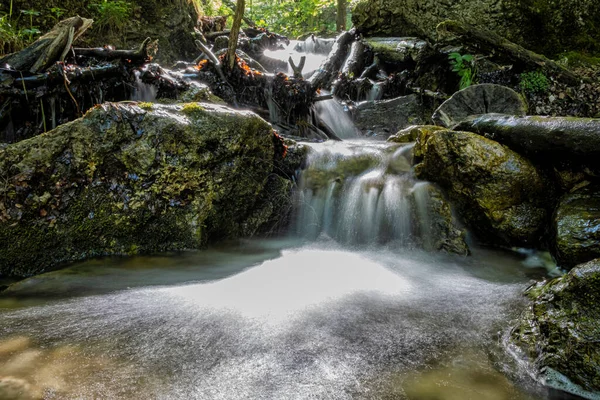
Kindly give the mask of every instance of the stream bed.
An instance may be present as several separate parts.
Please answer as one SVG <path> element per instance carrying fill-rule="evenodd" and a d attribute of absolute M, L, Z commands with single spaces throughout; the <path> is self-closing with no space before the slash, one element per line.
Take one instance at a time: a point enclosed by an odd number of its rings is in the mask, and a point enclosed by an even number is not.
<path fill-rule="evenodd" d="M 96 259 L 22 281 L 0 295 L 0 389 L 23 388 L 32 398 L 83 399 L 101 398 L 164 399 L 538 399 L 555 397 L 536 386 L 504 358 L 500 336 L 523 306 L 522 291 L 532 279 L 539 279 L 546 271 L 526 267 L 518 254 L 478 249 L 469 258 L 402 249 L 392 245 L 348 249 L 323 236 L 316 241 L 282 240 L 257 240 L 228 243 L 207 250 L 151 257 Z"/>

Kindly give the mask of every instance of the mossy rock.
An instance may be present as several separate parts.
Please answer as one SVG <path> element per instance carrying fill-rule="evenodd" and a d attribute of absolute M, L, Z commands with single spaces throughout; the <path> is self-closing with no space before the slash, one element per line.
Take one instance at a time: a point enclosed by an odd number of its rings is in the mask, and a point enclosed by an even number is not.
<path fill-rule="evenodd" d="M 596 259 L 574 268 L 566 275 L 546 283 L 540 283 L 529 289 L 528 293 L 534 302 L 521 314 L 518 324 L 510 332 L 510 343 L 518 349 L 521 356 L 529 360 L 540 375 L 540 379 L 551 386 L 590 398 L 590 393 L 584 393 L 581 389 L 590 392 L 595 392 L 595 399 L 600 395 L 600 316 L 600 259 Z M 570 380 L 571 384 L 563 382 L 555 378 L 559 373 Z"/>
<path fill-rule="evenodd" d="M 356 126 L 365 134 L 387 137 L 391 134 L 411 125 L 424 123 L 424 110 L 423 105 L 418 96 L 413 94 L 413 95 L 402 96 L 394 99 L 377 101 L 364 101 L 357 104 L 353 111 L 353 120 Z"/>
<path fill-rule="evenodd" d="M 393 63 L 416 63 L 420 61 L 433 51 L 431 45 L 426 41 L 418 38 L 410 37 L 370 37 L 365 39 L 365 42 L 382 61 Z"/>
<path fill-rule="evenodd" d="M 596 52 L 600 51 L 600 4 L 594 0 L 505 0 L 500 2 L 496 0 L 453 0 L 441 2 L 437 0 L 360 0 L 355 2 L 352 12 L 352 20 L 358 31 L 366 36 L 386 36 L 391 37 L 414 36 L 434 41 L 437 40 L 436 26 L 446 20 L 455 20 L 495 32 L 504 37 L 537 52 L 552 56 L 566 49 Z"/>
<path fill-rule="evenodd" d="M 62 263 L 103 255 L 148 253 L 177 249 L 199 248 L 209 241 L 254 233 L 272 217 L 257 217 L 255 212 L 265 207 L 260 201 L 273 169 L 276 143 L 271 126 L 253 113 L 234 111 L 226 107 L 205 103 L 178 105 L 155 105 L 141 109 L 136 103 L 108 103 L 91 109 L 84 117 L 42 135 L 0 148 L 0 176 L 3 183 L 0 187 L 0 243 L 11 244 L 0 247 L 0 276 L 25 276 L 38 273 Z"/>
<path fill-rule="evenodd" d="M 553 230 L 555 234 L 554 249 L 554 254 L 562 267 L 568 268 L 591 259 L 600 257 L 600 185 L 589 185 L 562 196 L 555 212 L 553 220 Z"/>
<path fill-rule="evenodd" d="M 545 177 L 526 159 L 501 144 L 472 133 L 441 130 L 432 132 L 417 142 L 415 154 L 421 154 L 421 162 L 414 168 L 418 178 L 438 183 L 448 194 L 464 221 L 483 241 L 494 244 L 533 247 L 538 246 L 542 237 L 547 229 L 548 219 L 547 205 L 548 193 Z"/>
<path fill-rule="evenodd" d="M 430 133 L 439 130 L 444 130 L 445 128 L 439 126 L 431 125 L 414 125 L 403 129 L 391 136 L 387 140 L 388 142 L 399 143 L 407 143 L 414 142 L 421 136 L 426 136 Z"/>

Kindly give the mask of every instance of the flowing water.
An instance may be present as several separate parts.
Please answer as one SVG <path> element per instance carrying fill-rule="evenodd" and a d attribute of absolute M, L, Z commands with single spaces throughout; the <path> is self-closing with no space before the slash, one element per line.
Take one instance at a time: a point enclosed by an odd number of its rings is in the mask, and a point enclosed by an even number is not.
<path fill-rule="evenodd" d="M 523 306 L 522 289 L 546 271 L 526 266 L 524 255 L 477 249 L 470 258 L 420 251 L 413 227 L 423 216 L 417 205 L 427 201 L 421 190 L 426 184 L 412 179 L 408 163 L 411 148 L 364 141 L 315 145 L 309 169 L 303 173 L 294 232 L 289 239 L 240 241 L 205 250 L 152 257 L 112 258 L 93 260 L 19 282 L 0 294 L 0 398 L 94 399 L 99 398 L 140 399 L 524 399 L 551 398 L 504 357 L 499 337 Z"/>

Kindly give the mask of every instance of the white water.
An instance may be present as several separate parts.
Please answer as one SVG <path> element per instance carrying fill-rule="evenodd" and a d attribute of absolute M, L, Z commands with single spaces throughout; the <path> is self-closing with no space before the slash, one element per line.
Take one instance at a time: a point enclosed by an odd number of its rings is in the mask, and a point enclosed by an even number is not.
<path fill-rule="evenodd" d="M 321 101 L 315 103 L 315 110 L 318 114 L 320 119 L 325 124 L 341 139 L 349 139 L 358 137 L 359 133 L 349 114 L 339 102 L 335 98 L 332 99 Z M 323 95 L 329 94 L 323 91 Z"/>
<path fill-rule="evenodd" d="M 267 50 L 263 52 L 264 56 L 287 62 L 290 57 L 294 60 L 295 65 L 299 65 L 302 57 L 306 57 L 305 66 L 302 72 L 304 78 L 308 78 L 317 70 L 318 70 L 327 57 L 327 54 L 319 54 L 312 52 L 300 52 L 295 49 L 299 42 L 297 41 L 290 41 L 290 44 L 285 49 L 277 50 Z M 287 74 L 294 74 L 288 63 L 287 69 L 274 72 L 283 72 Z"/>
<path fill-rule="evenodd" d="M 135 80 L 134 84 L 135 84 L 131 99 L 132 100 L 137 101 L 152 102 L 156 100 L 158 91 L 154 85 L 145 83 L 141 81 L 141 75 L 140 71 L 134 71 Z"/>
<path fill-rule="evenodd" d="M 313 240 L 324 234 L 344 244 L 380 244 L 392 242 L 402 246 L 413 246 L 419 243 L 427 247 L 427 241 L 429 224 L 426 213 L 428 198 L 424 188 L 428 183 L 415 181 L 411 172 L 412 147 L 408 145 L 401 147 L 363 140 L 338 142 L 328 142 L 321 144 L 312 144 L 313 150 L 308 161 L 309 167 L 301 176 L 297 210 L 296 231 L 302 236 Z"/>

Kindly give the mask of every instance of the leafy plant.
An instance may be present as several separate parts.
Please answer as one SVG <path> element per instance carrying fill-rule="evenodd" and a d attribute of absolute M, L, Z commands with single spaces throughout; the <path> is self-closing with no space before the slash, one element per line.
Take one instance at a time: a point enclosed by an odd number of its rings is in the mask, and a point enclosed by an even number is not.
<path fill-rule="evenodd" d="M 129 20 L 133 9 L 129 3 L 123 0 L 103 0 L 96 3 L 92 3 L 89 7 L 96 13 L 95 24 L 96 28 L 101 31 L 117 32 L 123 29 Z"/>
<path fill-rule="evenodd" d="M 533 71 L 520 74 L 520 81 L 519 86 L 522 91 L 529 94 L 544 93 L 548 91 L 550 87 L 550 82 L 548 78 L 542 72 L 538 71 Z"/>
<path fill-rule="evenodd" d="M 52 7 L 51 9 L 50 7 L 50 12 L 53 19 L 57 22 L 58 22 L 60 18 L 66 11 L 66 10 L 59 7 Z"/>
<path fill-rule="evenodd" d="M 23 42 L 21 37 L 15 27 L 11 22 L 9 15 L 0 16 L 0 55 L 7 54 L 16 51 L 23 46 Z"/>
<path fill-rule="evenodd" d="M 452 71 L 457 73 L 460 77 L 459 87 L 461 90 L 472 85 L 476 74 L 475 59 L 473 55 L 468 54 L 462 55 L 458 52 L 454 52 L 449 54 L 448 58 L 449 58 Z"/>

